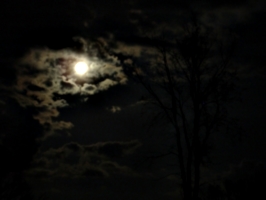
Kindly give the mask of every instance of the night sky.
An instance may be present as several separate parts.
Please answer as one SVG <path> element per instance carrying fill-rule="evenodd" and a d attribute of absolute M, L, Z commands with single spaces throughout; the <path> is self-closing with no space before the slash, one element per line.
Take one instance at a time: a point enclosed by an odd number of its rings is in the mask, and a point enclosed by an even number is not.
<path fill-rule="evenodd" d="M 236 50 L 230 64 L 239 68 L 237 88 L 238 100 L 228 105 L 229 116 L 235 118 L 242 134 L 217 134 L 211 141 L 212 147 L 207 165 L 202 166 L 202 199 L 214 199 L 215 195 L 228 199 L 223 192 L 225 187 L 229 187 L 233 195 L 238 195 L 236 199 L 244 197 L 254 198 L 262 193 L 263 184 L 259 181 L 265 181 L 266 175 L 265 136 L 266 126 L 265 61 L 266 43 L 265 36 L 266 4 L 264 0 L 230 1 L 192 1 L 169 0 L 159 1 L 143 0 L 115 1 L 93 0 L 41 0 L 37 1 L 23 0 L 3 1 L 0 6 L 0 152 L 1 164 L 0 169 L 1 199 L 24 199 L 77 200 L 94 199 L 165 200 L 180 199 L 180 178 L 175 156 L 167 156 L 154 159 L 150 158 L 163 153 L 172 143 L 173 128 L 162 119 L 153 124 L 154 108 L 147 104 L 149 96 L 132 71 L 132 66 L 144 67 L 154 63 L 158 55 L 154 47 L 160 44 L 160 40 L 152 40 L 148 38 L 166 38 L 181 37 L 184 27 L 189 24 L 193 12 L 201 25 L 213 31 L 218 39 L 223 39 L 232 34 L 237 40 Z M 77 75 L 74 70 L 74 66 L 77 61 L 88 62 L 88 72 L 83 75 Z"/>

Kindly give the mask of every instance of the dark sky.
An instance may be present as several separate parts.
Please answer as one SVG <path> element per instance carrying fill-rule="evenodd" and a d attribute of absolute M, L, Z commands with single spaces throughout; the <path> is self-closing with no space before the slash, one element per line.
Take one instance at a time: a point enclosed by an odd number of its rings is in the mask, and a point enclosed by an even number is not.
<path fill-rule="evenodd" d="M 15 1 L 1 1 L 0 20 L 0 65 L 1 147 L 1 157 L 5 164 L 1 169 L 1 181 L 5 182 L 9 178 L 15 180 L 26 181 L 33 195 L 39 198 L 42 194 L 49 199 L 81 200 L 86 199 L 171 199 L 176 199 L 179 193 L 178 186 L 179 178 L 176 174 L 175 158 L 170 156 L 149 162 L 145 157 L 164 151 L 166 147 L 173 143 L 171 139 L 172 130 L 171 126 L 160 123 L 148 130 L 148 126 L 152 115 L 151 108 L 143 104 L 147 95 L 145 89 L 133 79 L 128 66 L 133 62 L 140 65 L 148 64 L 156 55 L 153 45 L 144 35 L 171 37 L 181 35 L 182 27 L 189 23 L 192 11 L 196 14 L 200 24 L 214 31 L 218 38 L 223 38 L 229 33 L 233 33 L 237 39 L 237 49 L 231 63 L 240 68 L 239 89 L 242 101 L 228 106 L 230 116 L 236 117 L 244 131 L 241 141 L 220 134 L 212 140 L 215 147 L 210 156 L 212 163 L 207 167 L 203 167 L 203 180 L 215 181 L 219 178 L 229 177 L 235 180 L 242 176 L 262 170 L 265 177 L 265 132 L 266 128 L 265 61 L 265 4 L 263 0 L 251 1 L 174 1 L 170 0 L 158 1 L 145 0 L 113 1 L 64 0 Z M 90 73 L 81 78 L 75 75 L 71 67 L 76 60 L 83 60 L 90 63 Z M 15 178 L 23 173 L 22 178 Z"/>

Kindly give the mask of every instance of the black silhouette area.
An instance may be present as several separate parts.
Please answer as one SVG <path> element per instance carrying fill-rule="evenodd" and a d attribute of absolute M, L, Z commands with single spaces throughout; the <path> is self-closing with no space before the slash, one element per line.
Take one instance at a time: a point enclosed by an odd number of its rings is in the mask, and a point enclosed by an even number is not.
<path fill-rule="evenodd" d="M 264 187 L 263 183 L 266 177 L 266 166 L 261 163 L 256 163 L 249 161 L 243 161 L 240 165 L 233 169 L 226 175 L 219 180 L 219 182 L 214 183 L 210 183 L 204 186 L 203 185 L 202 193 L 203 199 L 207 200 L 220 199 L 230 200 L 231 199 L 239 200 L 244 199 L 258 199 L 265 196 Z"/>
<path fill-rule="evenodd" d="M 42 130 L 38 122 L 33 119 L 31 113 L 27 110 L 19 106 L 16 102 L 11 99 L 9 99 L 6 104 L 0 106 L 0 119 L 1 123 L 0 130 L 1 141 L 0 148 L 0 157 L 1 161 L 0 170 L 0 181 L 1 185 L 0 190 L 0 199 L 32 199 L 30 188 L 25 181 L 23 175 L 23 171 L 29 167 L 31 162 L 34 155 L 38 151 L 38 146 L 36 142 L 36 138 L 42 135 Z"/>
<path fill-rule="evenodd" d="M 69 49 L 78 50 L 82 47 L 80 43 L 72 39 L 76 36 L 80 35 L 80 31 L 71 27 L 63 26 L 55 26 L 53 27 L 42 27 L 30 28 L 26 30 L 21 32 L 15 41 L 12 42 L 15 48 L 9 47 L 13 49 L 10 50 L 12 50 L 16 49 L 18 54 L 24 53 L 26 51 L 31 48 L 47 48 L 53 50 Z"/>

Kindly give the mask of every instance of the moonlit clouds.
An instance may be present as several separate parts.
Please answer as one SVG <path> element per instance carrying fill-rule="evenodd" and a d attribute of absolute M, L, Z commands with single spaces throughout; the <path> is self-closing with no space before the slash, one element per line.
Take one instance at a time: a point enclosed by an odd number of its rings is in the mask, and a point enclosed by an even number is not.
<path fill-rule="evenodd" d="M 119 106 L 112 106 L 109 108 L 107 108 L 107 110 L 113 113 L 116 113 L 121 111 L 121 107 Z"/>
<path fill-rule="evenodd" d="M 83 51 L 78 53 L 72 50 L 67 49 L 56 51 L 48 49 L 32 49 L 23 56 L 16 64 L 17 76 L 16 82 L 13 87 L 13 96 L 19 103 L 22 107 L 33 107 L 36 111 L 34 117 L 36 119 L 46 128 L 47 132 L 45 137 L 49 135 L 53 135 L 54 131 L 72 128 L 73 124 L 69 122 L 59 121 L 53 120 L 61 114 L 58 109 L 68 106 L 69 102 L 63 97 L 66 95 L 74 95 L 82 101 L 86 101 L 89 96 L 109 88 L 118 84 L 126 84 L 127 79 L 119 62 L 114 56 L 110 56 L 96 45 L 92 47 L 92 44 L 88 45 L 83 38 L 83 46 L 86 45 L 83 49 Z M 88 66 L 88 71 L 82 75 L 75 73 L 74 67 L 77 62 L 85 62 Z"/>

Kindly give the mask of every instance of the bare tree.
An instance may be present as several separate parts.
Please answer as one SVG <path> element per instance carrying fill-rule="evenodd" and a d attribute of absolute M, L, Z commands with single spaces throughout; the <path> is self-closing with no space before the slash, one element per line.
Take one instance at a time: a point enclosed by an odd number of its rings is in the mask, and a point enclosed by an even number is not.
<path fill-rule="evenodd" d="M 171 154 L 175 155 L 178 161 L 179 170 L 182 182 L 182 186 L 183 196 L 185 200 L 195 200 L 199 198 L 199 194 L 201 175 L 201 166 L 208 152 L 208 147 L 210 140 L 210 136 L 217 134 L 220 131 L 225 131 L 229 124 L 227 109 L 227 103 L 235 99 L 234 91 L 237 72 L 229 63 L 234 49 L 234 40 L 225 43 L 221 42 L 206 31 L 203 31 L 199 25 L 196 23 L 185 30 L 186 34 L 181 38 L 172 43 L 161 43 L 156 47 L 159 56 L 153 66 L 148 67 L 135 67 L 135 72 L 139 80 L 151 96 L 151 102 L 155 104 L 174 128 L 175 136 L 175 149 L 161 155 L 167 155 Z"/>

